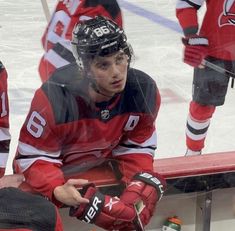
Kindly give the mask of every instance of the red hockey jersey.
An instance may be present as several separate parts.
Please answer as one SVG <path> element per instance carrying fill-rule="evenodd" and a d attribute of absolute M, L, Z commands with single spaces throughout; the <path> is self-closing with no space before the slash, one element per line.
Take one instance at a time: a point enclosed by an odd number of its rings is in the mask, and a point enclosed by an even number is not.
<path fill-rule="evenodd" d="M 57 70 L 51 77 L 50 80 L 44 83 L 41 88 L 37 90 L 32 102 L 30 111 L 22 128 L 20 134 L 16 162 L 25 175 L 28 183 L 29 182 L 35 191 L 39 191 L 50 198 L 55 187 L 64 183 L 64 174 L 61 169 L 68 169 L 72 171 L 78 171 L 87 163 L 96 161 L 98 165 L 100 160 L 106 158 L 116 159 L 122 163 L 122 173 L 127 180 L 131 178 L 135 173 L 143 170 L 148 171 L 154 170 L 152 164 L 157 141 L 156 138 L 155 121 L 160 104 L 160 96 L 155 81 L 146 74 L 136 69 L 129 69 L 125 88 L 123 92 L 112 98 L 109 102 L 96 103 L 92 103 L 87 93 L 88 80 L 78 76 L 79 71 L 76 64 L 71 64 Z"/>
<path fill-rule="evenodd" d="M 48 78 L 54 71 L 56 69 L 63 66 L 75 61 L 73 57 L 72 51 L 70 43 L 73 27 L 81 20 L 94 17 L 98 15 L 101 15 L 111 19 L 117 23 L 118 25 L 122 27 L 122 22 L 121 11 L 118 4 L 116 0 L 71 0 L 69 1 L 58 1 L 58 2 L 47 27 L 42 38 L 42 45 L 45 51 L 45 53 L 40 61 L 39 68 L 39 72 L 42 82 L 46 81 Z"/>
<path fill-rule="evenodd" d="M 235 0 L 188 0 L 186 1 L 182 0 L 178 0 L 176 8 L 176 13 L 181 26 L 182 26 L 183 30 L 186 35 L 192 32 L 198 32 L 202 36 L 207 37 L 209 41 L 209 56 L 215 57 L 220 59 L 229 60 L 235 60 L 235 47 L 234 43 L 235 33 Z M 198 22 L 198 11 L 205 1 L 206 5 L 206 11 L 203 18 L 202 24 L 199 31 L 198 30 L 199 27 Z"/>
<path fill-rule="evenodd" d="M 6 165 L 8 157 L 10 140 L 11 138 L 9 131 L 9 110 L 8 97 L 7 76 L 7 72 L 1 61 L 0 62 L 0 102 L 1 100 L 0 107 L 0 177 L 4 175 Z"/>

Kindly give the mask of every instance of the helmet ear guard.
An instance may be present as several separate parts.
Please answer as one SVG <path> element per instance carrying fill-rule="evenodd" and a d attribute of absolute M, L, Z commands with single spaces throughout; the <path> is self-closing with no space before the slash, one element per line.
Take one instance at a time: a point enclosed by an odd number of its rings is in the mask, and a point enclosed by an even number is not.
<path fill-rule="evenodd" d="M 109 55 L 118 51 L 122 50 L 128 55 L 129 59 L 129 64 L 133 54 L 133 50 L 127 42 L 127 38 L 123 30 L 124 29 L 119 28 L 117 24 L 111 20 L 101 16 L 96 16 L 98 17 L 81 22 L 75 26 L 73 31 L 72 42 L 71 40 L 73 54 L 80 69 L 84 69 L 88 68 L 88 62 L 96 56 L 104 56 Z"/>

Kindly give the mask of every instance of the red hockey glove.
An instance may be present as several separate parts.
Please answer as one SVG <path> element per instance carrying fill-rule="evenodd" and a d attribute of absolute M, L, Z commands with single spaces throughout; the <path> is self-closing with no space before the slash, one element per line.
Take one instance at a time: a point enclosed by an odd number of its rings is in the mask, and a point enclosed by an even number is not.
<path fill-rule="evenodd" d="M 81 204 L 79 207 L 70 209 L 70 215 L 88 223 L 93 223 L 107 230 L 124 230 L 122 231 L 135 230 L 142 231 L 144 226 L 148 223 L 153 214 L 157 201 L 160 200 L 166 187 L 166 181 L 158 174 L 140 173 L 135 175 L 133 179 L 125 190 L 120 198 L 116 197 L 112 197 L 108 195 L 104 195 L 97 190 L 94 185 L 90 185 L 83 187 L 82 194 L 91 201 L 89 204 Z"/>
<path fill-rule="evenodd" d="M 70 216 L 77 217 L 78 219 L 88 223 L 93 223 L 98 226 L 103 228 L 106 230 L 114 230 L 116 224 L 125 223 L 131 223 L 136 217 L 136 212 L 133 206 L 127 205 L 121 201 L 118 197 L 113 197 L 100 193 L 95 186 L 90 184 L 90 185 L 83 187 L 83 189 L 80 193 L 85 195 L 82 197 L 88 198 L 91 202 L 88 204 L 81 204 L 76 208 L 70 208 Z"/>
<path fill-rule="evenodd" d="M 138 214 L 142 224 L 144 226 L 148 224 L 154 212 L 156 204 L 161 198 L 166 188 L 166 182 L 161 175 L 154 173 L 149 173 L 143 172 L 145 173 L 139 173 L 134 176 L 133 179 L 124 191 L 120 198 L 125 204 L 129 204 L 135 206 L 137 210 L 137 214 Z M 133 230 L 133 224 L 129 223 L 124 225 L 123 223 L 122 230 Z"/>
<path fill-rule="evenodd" d="M 205 57 L 207 56 L 208 52 L 208 48 L 209 42 L 207 38 L 194 35 L 196 36 L 190 37 L 182 38 L 182 41 L 185 46 L 184 53 L 184 59 L 183 57 L 184 62 L 194 67 L 198 67 L 202 62 Z"/>

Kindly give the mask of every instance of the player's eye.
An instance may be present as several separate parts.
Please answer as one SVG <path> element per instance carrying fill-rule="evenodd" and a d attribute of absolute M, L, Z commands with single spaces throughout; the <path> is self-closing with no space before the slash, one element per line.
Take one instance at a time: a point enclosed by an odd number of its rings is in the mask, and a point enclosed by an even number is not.
<path fill-rule="evenodd" d="M 124 53 L 119 54 L 116 58 L 116 64 L 121 64 L 122 62 L 126 60 L 126 54 Z"/>
<path fill-rule="evenodd" d="M 101 62 L 97 64 L 97 68 L 103 70 L 104 70 L 108 69 L 109 65 L 107 62 Z"/>

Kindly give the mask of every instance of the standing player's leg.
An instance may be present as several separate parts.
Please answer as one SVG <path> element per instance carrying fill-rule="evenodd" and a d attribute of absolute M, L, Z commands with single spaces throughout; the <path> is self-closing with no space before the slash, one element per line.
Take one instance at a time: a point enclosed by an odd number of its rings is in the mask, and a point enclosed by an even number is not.
<path fill-rule="evenodd" d="M 11 137 L 9 130 L 9 111 L 8 92 L 8 86 L 7 79 L 8 77 L 7 72 L 4 66 L 0 60 L 0 178 L 4 175 L 7 162 L 9 153 L 9 149 Z"/>
<path fill-rule="evenodd" d="M 194 72 L 193 89 L 193 98 L 190 103 L 189 110 L 189 114 L 187 119 L 186 130 L 186 140 L 187 150 L 186 155 L 196 155 L 201 154 L 201 152 L 204 147 L 205 140 L 210 123 L 210 121 L 217 106 L 223 105 L 225 100 L 229 79 L 224 73 L 220 73 L 208 67 L 203 68 L 195 68 Z M 213 63 L 222 65 L 224 62 L 217 60 L 212 60 Z"/>

